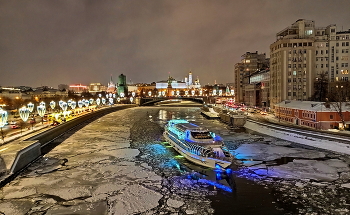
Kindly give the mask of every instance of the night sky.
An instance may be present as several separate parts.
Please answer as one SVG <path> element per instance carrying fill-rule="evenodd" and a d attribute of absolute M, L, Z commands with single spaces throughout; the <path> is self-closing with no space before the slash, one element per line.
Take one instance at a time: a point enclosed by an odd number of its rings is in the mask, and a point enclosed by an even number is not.
<path fill-rule="evenodd" d="M 139 83 L 148 83 L 167 79 L 169 74 L 177 80 L 183 80 L 191 69 L 194 77 L 199 77 L 201 84 L 226 83 L 233 82 L 234 64 L 240 61 L 242 54 L 249 51 L 269 54 L 269 45 L 274 42 L 276 33 L 300 19 L 314 20 L 317 28 L 336 23 L 338 30 L 348 30 L 350 26 L 350 0 L 284 0 L 247 0 L 241 1 L 231 0 L 225 1 L 215 0 L 199 1 L 191 0 L 185 1 L 179 0 L 159 1 L 153 0 L 97 1 L 62 0 L 28 1 L 0 0 L 0 86 L 14 86 L 23 85 L 37 87 L 42 85 L 55 87 L 59 84 L 89 83 L 98 82 L 107 85 L 111 75 L 115 81 L 120 74 L 126 74 L 128 82 Z"/>

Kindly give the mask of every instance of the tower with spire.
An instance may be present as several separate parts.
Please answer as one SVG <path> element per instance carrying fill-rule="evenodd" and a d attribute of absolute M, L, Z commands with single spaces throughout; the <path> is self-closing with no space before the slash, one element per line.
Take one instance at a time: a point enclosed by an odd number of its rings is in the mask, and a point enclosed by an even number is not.
<path fill-rule="evenodd" d="M 190 70 L 188 80 L 188 84 L 189 86 L 193 85 L 192 78 L 192 73 Z"/>
<path fill-rule="evenodd" d="M 116 89 L 116 86 L 112 79 L 112 75 L 111 75 L 109 83 L 108 83 L 106 92 L 109 93 L 115 93 Z"/>

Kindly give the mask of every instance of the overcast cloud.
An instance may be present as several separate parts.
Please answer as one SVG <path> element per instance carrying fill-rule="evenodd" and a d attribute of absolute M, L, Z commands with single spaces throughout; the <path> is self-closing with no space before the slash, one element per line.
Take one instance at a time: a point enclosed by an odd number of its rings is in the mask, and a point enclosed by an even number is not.
<path fill-rule="evenodd" d="M 316 26 L 323 27 L 336 23 L 338 30 L 348 30 L 350 26 L 350 0 L 320 0 L 316 1 L 306 0 L 248 0 L 240 1 L 230 0 L 226 1 L 214 0 L 197 1 L 193 0 L 184 1 L 180 0 L 158 1 L 154 0 L 96 1 L 72 1 L 32 0 L 28 1 L 0 0 L 0 86 L 8 86 L 25 85 L 34 87 L 45 85 L 56 87 L 61 83 L 66 84 L 99 82 L 106 85 L 111 75 L 116 81 L 119 74 L 125 74 L 129 83 L 148 83 L 167 79 L 169 74 L 180 81 L 192 70 L 194 77 L 198 76 L 202 84 L 218 82 L 223 84 L 233 82 L 233 72 L 234 64 L 240 61 L 241 55 L 249 51 L 269 54 L 269 45 L 274 42 L 276 33 L 299 19 L 315 20 Z"/>

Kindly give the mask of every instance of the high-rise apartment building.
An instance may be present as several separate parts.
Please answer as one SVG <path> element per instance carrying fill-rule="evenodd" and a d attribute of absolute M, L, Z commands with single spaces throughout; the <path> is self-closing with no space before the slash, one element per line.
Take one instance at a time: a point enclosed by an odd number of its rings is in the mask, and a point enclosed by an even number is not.
<path fill-rule="evenodd" d="M 255 93 L 250 90 L 247 91 L 244 87 L 250 84 L 250 76 L 258 70 L 264 69 L 268 68 L 269 64 L 269 60 L 270 59 L 266 58 L 266 53 L 260 54 L 256 51 L 257 52 L 247 52 L 241 56 L 241 62 L 235 64 L 234 78 L 235 88 L 235 98 L 236 102 L 251 105 L 252 95 L 249 94 L 253 93 Z"/>
<path fill-rule="evenodd" d="M 284 100 L 309 100 L 314 96 L 315 90 L 315 80 L 322 76 L 326 77 L 330 83 L 338 81 L 347 81 L 349 78 L 349 40 L 350 31 L 336 32 L 336 25 L 330 25 L 326 27 L 315 27 L 315 21 L 300 19 L 294 23 L 276 34 L 276 41 L 270 45 L 270 96 L 271 106 Z"/>

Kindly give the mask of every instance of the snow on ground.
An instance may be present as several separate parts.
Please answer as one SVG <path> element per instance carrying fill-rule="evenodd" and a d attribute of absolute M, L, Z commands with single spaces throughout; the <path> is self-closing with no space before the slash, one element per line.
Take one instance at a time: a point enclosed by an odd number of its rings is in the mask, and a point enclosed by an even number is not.
<path fill-rule="evenodd" d="M 331 141 L 323 139 L 309 137 L 305 137 L 303 134 L 290 133 L 286 131 L 276 130 L 272 128 L 256 124 L 256 123 L 251 122 L 247 121 L 245 125 L 245 127 L 254 131 L 271 136 L 282 139 L 297 143 L 304 145 L 310 146 L 335 152 L 342 154 L 345 154 L 350 155 L 350 147 L 348 144 L 340 143 L 335 141 Z"/>
<path fill-rule="evenodd" d="M 257 143 L 243 144 L 233 151 L 234 156 L 241 161 L 243 166 L 255 174 L 260 176 L 264 176 L 276 178 L 305 180 L 306 179 L 320 181 L 334 181 L 340 178 L 339 173 L 350 173 L 349 161 L 345 159 L 330 159 L 326 157 L 326 153 L 321 151 L 298 148 L 287 147 L 276 144 L 274 140 L 269 139 L 269 144 Z M 247 121 L 246 127 L 262 134 L 267 135 L 297 143 L 323 149 L 330 148 L 343 154 L 349 151 L 347 144 L 312 138 L 305 138 L 304 136 L 283 131 L 276 130 L 253 123 Z"/>
<path fill-rule="evenodd" d="M 327 161 L 303 160 L 295 160 L 291 162 L 284 165 L 276 166 L 270 166 L 272 167 L 267 166 L 259 168 L 252 170 L 258 175 L 263 175 L 271 177 L 289 179 L 297 179 L 301 180 L 307 179 L 311 179 L 319 181 L 329 181 L 329 182 L 337 180 L 339 177 L 338 171 L 341 169 L 332 166 L 327 163 Z M 350 171 L 350 170 L 344 162 L 336 161 L 345 167 L 345 171 Z M 255 167 L 251 168 L 252 169 Z"/>
<path fill-rule="evenodd" d="M 166 213 L 177 213 L 181 211 L 187 211 L 189 215 L 194 213 L 207 214 L 212 214 L 213 210 L 210 205 L 210 201 L 206 200 L 207 187 L 196 186 L 189 188 L 192 184 L 183 185 L 179 188 L 173 189 L 167 187 L 172 187 L 180 182 L 184 176 L 173 176 L 170 181 L 159 176 L 149 164 L 138 160 L 140 150 L 130 147 L 130 129 L 141 117 L 140 113 L 135 109 L 130 109 L 109 114 L 95 121 L 76 131 L 72 131 L 72 135 L 63 140 L 56 141 L 64 141 L 56 147 L 39 161 L 34 164 L 22 175 L 0 190 L 0 214 L 64 214 L 123 214 L 146 213 L 153 214 Z M 152 160 L 152 156 L 145 156 Z M 193 194 L 197 198 L 191 198 Z M 145 137 L 140 136 L 140 140 Z"/>
<path fill-rule="evenodd" d="M 264 161 L 269 161 L 277 159 L 283 157 L 293 157 L 297 158 L 300 157 L 313 159 L 316 158 L 321 158 L 325 157 L 325 153 L 312 150 L 303 149 L 299 148 L 291 148 L 280 146 L 270 145 L 258 143 L 253 143 L 251 144 L 245 144 L 239 147 L 238 149 L 234 150 L 234 154 L 237 159 L 241 159 L 248 160 L 250 159 Z"/>
<path fill-rule="evenodd" d="M 6 201 L 0 202 L 0 211 L 6 214 L 24 214 L 28 211 L 32 213 L 46 210 L 46 214 L 64 214 L 68 213 L 91 214 L 100 214 L 108 211 L 112 214 L 127 214 L 141 212 L 157 206 L 162 195 L 142 185 L 144 182 L 149 185 L 150 180 L 157 187 L 163 179 L 147 168 L 135 164 L 135 158 L 140 152 L 136 149 L 130 149 L 129 127 L 121 125 L 106 126 L 107 119 L 105 123 L 96 121 L 76 132 L 63 143 L 59 145 L 48 154 L 41 161 L 30 168 L 32 172 L 26 177 L 17 179 L 1 190 L 1 197 Z M 32 199 L 40 201 L 30 207 L 22 207 L 23 202 L 30 206 Z M 69 161 L 62 164 L 62 159 L 66 159 Z M 44 200 L 51 199 L 51 204 Z M 130 200 L 135 200 L 133 205 Z"/>

